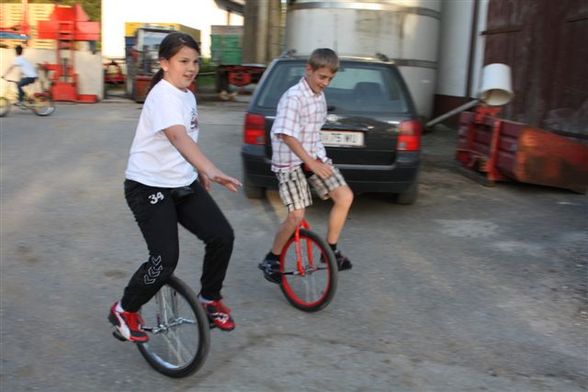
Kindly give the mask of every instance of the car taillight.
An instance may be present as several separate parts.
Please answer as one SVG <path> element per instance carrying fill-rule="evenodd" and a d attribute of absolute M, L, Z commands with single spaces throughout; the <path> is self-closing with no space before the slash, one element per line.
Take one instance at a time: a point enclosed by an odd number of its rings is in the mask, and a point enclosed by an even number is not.
<path fill-rule="evenodd" d="M 401 121 L 399 125 L 399 130 L 397 146 L 397 150 L 404 151 L 416 151 L 420 150 L 422 127 L 421 122 L 417 120 Z"/>
<path fill-rule="evenodd" d="M 266 143 L 265 127 L 265 120 L 264 116 L 255 114 L 247 113 L 245 117 L 244 130 L 244 144 L 251 144 L 262 145 Z"/>

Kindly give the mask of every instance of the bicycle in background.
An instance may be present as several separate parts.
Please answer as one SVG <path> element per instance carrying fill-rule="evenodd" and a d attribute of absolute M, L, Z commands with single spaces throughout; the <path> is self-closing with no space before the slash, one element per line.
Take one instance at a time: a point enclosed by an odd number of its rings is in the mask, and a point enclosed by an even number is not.
<path fill-rule="evenodd" d="M 18 95 L 17 80 L 13 80 L 1 78 L 15 88 L 8 88 L 6 96 L 0 98 L 0 117 L 6 116 L 10 112 L 12 105 L 17 106 L 21 109 L 26 110 L 30 110 L 37 115 L 42 117 L 51 115 L 55 110 L 55 105 L 50 93 L 44 86 L 44 84 L 39 77 L 33 84 L 22 87 L 25 93 L 25 95 L 22 103 L 18 103 Z M 38 85 L 40 90 L 33 93 L 28 92 L 27 89 Z"/>

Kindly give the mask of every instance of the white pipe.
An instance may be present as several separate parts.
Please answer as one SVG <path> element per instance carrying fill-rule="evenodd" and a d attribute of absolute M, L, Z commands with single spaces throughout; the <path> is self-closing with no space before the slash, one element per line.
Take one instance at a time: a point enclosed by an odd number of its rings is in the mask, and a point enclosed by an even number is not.
<path fill-rule="evenodd" d="M 479 103 L 479 99 L 475 99 L 460 106 L 444 114 L 433 119 L 426 123 L 425 127 L 427 128 L 432 126 L 452 116 L 468 109 L 475 106 Z"/>

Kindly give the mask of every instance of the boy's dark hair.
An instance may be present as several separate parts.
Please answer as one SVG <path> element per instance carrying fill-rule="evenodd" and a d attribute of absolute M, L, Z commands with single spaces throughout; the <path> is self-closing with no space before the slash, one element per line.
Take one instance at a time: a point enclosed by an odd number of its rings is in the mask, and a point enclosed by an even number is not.
<path fill-rule="evenodd" d="M 336 53 L 332 49 L 326 48 L 318 48 L 313 51 L 308 60 L 308 63 L 314 71 L 315 70 L 325 67 L 329 68 L 333 73 L 337 72 L 339 68 L 339 59 Z"/>
<path fill-rule="evenodd" d="M 23 47 L 21 45 L 17 45 L 15 48 L 16 53 L 19 57 L 23 52 Z"/>
<path fill-rule="evenodd" d="M 180 32 L 172 32 L 163 39 L 159 46 L 159 59 L 166 59 L 168 60 L 180 51 L 185 46 L 194 49 L 200 54 L 200 47 L 193 37 L 188 34 Z M 161 69 L 152 77 L 150 89 L 163 78 L 163 69 Z"/>

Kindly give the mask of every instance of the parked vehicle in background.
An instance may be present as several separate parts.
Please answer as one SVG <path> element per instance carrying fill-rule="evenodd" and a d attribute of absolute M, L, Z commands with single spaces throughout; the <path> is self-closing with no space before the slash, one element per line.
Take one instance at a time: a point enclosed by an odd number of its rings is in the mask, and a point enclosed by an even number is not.
<path fill-rule="evenodd" d="M 418 197 L 418 178 L 421 155 L 421 136 L 422 126 L 410 94 L 403 78 L 395 65 L 386 59 L 351 58 L 341 57 L 341 66 L 334 79 L 325 91 L 328 108 L 327 121 L 322 128 L 321 137 L 329 156 L 340 170 L 350 186 L 356 193 L 373 192 L 393 194 L 396 201 L 401 204 L 413 204 Z M 262 198 L 266 188 L 277 189 L 276 177 L 270 170 L 272 153 L 270 135 L 278 102 L 282 94 L 303 77 L 307 58 L 287 55 L 273 61 L 262 78 L 251 100 L 246 114 L 243 133 L 244 139 L 241 152 L 244 172 L 244 191 L 248 198 Z"/>
<path fill-rule="evenodd" d="M 211 25 L 211 63 L 216 66 L 215 85 L 216 91 L 222 99 L 226 100 L 231 98 L 237 93 L 230 90 L 230 86 L 243 87 L 250 84 L 258 83 L 262 75 L 266 68 L 264 64 L 242 64 L 243 34 L 243 26 L 219 25 Z"/>
<path fill-rule="evenodd" d="M 178 31 L 186 33 L 190 35 L 198 42 L 200 42 L 200 31 L 183 25 L 173 23 L 151 24 L 146 24 L 131 22 L 125 24 L 125 50 L 126 54 L 125 58 L 126 70 L 126 92 L 128 97 L 138 102 L 144 102 L 153 74 L 159 69 L 159 62 L 158 55 L 159 45 L 165 36 L 174 31 Z M 194 92 L 197 86 L 193 84 L 192 89 Z"/>

